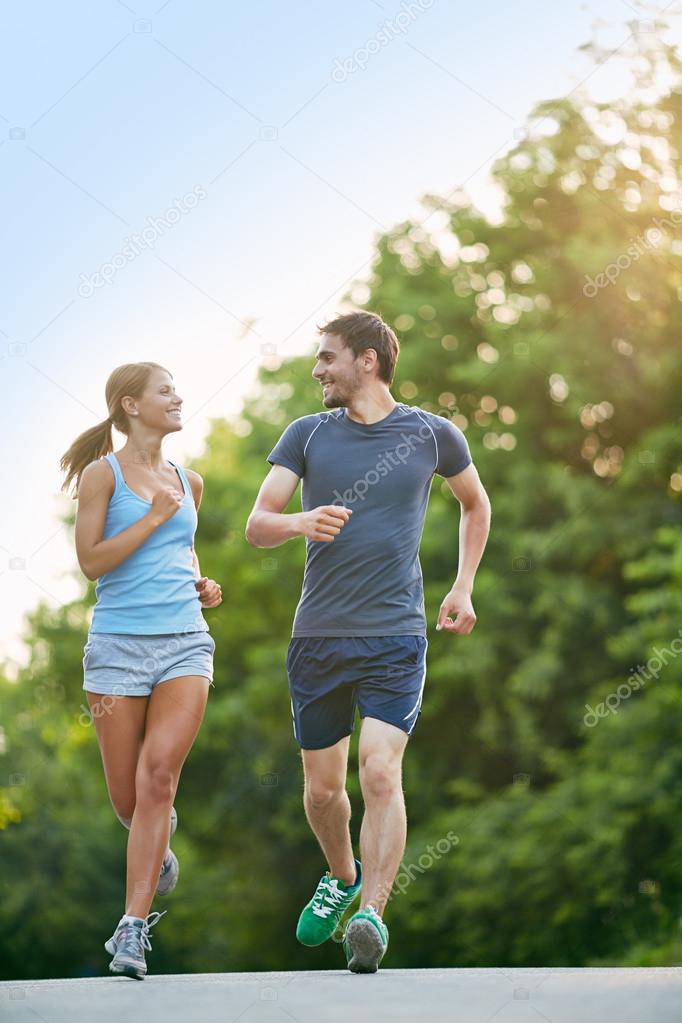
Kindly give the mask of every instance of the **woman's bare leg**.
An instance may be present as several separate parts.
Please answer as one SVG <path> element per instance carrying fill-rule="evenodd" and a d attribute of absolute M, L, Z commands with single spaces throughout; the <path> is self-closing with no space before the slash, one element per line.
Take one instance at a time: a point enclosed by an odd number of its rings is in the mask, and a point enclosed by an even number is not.
<path fill-rule="evenodd" d="M 203 719 L 210 682 L 203 676 L 183 676 L 158 684 L 148 699 L 145 734 L 138 760 L 135 780 L 136 802 L 128 841 L 126 915 L 146 918 L 151 907 L 170 833 L 170 813 L 184 762 L 191 748 Z"/>
<path fill-rule="evenodd" d="M 144 737 L 148 698 L 143 696 L 116 696 L 86 692 L 87 698 L 98 739 L 109 797 L 116 814 L 125 827 L 129 827 L 134 812 L 136 799 L 135 779 L 139 755 Z"/>

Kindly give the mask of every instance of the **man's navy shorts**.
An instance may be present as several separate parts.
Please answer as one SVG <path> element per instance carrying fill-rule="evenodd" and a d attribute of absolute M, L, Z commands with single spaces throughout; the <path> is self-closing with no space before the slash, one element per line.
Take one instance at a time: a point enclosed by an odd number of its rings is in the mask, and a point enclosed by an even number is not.
<path fill-rule="evenodd" d="M 421 707 L 426 670 L 427 639 L 423 636 L 406 635 L 381 637 L 292 637 L 288 649 L 286 665 L 289 684 L 295 738 L 302 748 L 311 750 L 328 748 L 353 731 L 356 707 L 362 717 L 372 717 L 391 724 L 410 734 L 414 729 Z"/>

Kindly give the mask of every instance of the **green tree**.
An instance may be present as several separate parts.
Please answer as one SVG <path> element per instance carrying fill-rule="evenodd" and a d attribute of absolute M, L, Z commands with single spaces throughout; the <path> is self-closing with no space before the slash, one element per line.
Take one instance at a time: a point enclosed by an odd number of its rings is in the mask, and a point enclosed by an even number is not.
<path fill-rule="evenodd" d="M 406 757 L 405 780 L 410 832 L 400 886 L 390 902 L 391 966 L 670 963 L 680 958 L 680 659 L 670 656 L 658 675 L 589 727 L 585 707 L 598 705 L 679 636 L 682 551 L 678 535 L 682 486 L 679 193 L 675 158 L 682 147 L 682 79 L 675 51 L 634 24 L 630 61 L 638 89 L 618 103 L 599 106 L 580 93 L 536 107 L 525 135 L 493 168 L 506 200 L 500 223 L 488 222 L 461 193 L 425 197 L 423 218 L 398 225 L 378 241 L 365 304 L 393 323 L 403 343 L 394 389 L 397 398 L 449 417 L 463 428 L 493 503 L 493 532 L 473 593 L 479 624 L 467 639 L 434 632 L 436 612 L 457 571 L 457 506 L 443 482 L 435 480 L 421 547 L 429 631 L 428 676 L 423 713 Z M 184 770 L 177 802 L 182 878 L 154 942 L 154 972 L 337 967 L 343 960 L 334 943 L 309 951 L 294 941 L 295 920 L 324 864 L 303 816 L 300 757 L 291 732 L 285 658 L 305 554 L 301 541 L 268 551 L 249 548 L 242 533 L 271 449 L 287 422 L 320 407 L 309 358 L 294 358 L 261 373 L 257 392 L 234 421 L 215 420 L 196 468 L 206 481 L 197 542 L 203 572 L 223 582 L 224 603 L 209 619 L 216 642 L 216 679 L 203 728 Z M 83 710 L 81 658 L 94 591 L 89 584 L 79 600 L 55 612 L 41 606 L 26 622 L 32 660 L 14 683 L 0 678 L 0 843 L 3 920 L 0 959 L 5 977 L 70 976 L 106 969 L 102 943 L 122 910 L 125 837 L 108 804 L 94 732 Z M 358 834 L 361 807 L 353 764 L 349 778 Z"/>

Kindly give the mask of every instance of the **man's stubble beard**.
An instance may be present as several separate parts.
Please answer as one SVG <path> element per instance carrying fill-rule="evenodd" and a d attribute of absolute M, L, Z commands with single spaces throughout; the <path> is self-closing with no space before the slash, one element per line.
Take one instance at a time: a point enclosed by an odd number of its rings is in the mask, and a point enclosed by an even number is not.
<path fill-rule="evenodd" d="M 358 389 L 358 385 L 356 381 L 355 386 L 351 384 L 342 391 L 337 389 L 337 385 L 333 384 L 334 395 L 329 402 L 323 397 L 323 405 L 327 408 L 346 408 L 350 405 L 355 394 Z"/>

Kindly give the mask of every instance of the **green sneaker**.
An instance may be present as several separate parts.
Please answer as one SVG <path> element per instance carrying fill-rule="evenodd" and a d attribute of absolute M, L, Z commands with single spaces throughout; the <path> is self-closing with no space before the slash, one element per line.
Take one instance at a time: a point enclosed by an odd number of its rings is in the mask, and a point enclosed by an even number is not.
<path fill-rule="evenodd" d="M 347 926 L 343 943 L 349 969 L 356 973 L 375 973 L 388 947 L 389 936 L 387 927 L 373 906 L 369 905 L 353 915 Z"/>
<path fill-rule="evenodd" d="M 333 935 L 344 913 L 360 891 L 362 880 L 361 862 L 356 859 L 356 881 L 354 885 L 348 886 L 338 879 L 331 876 L 329 871 L 322 876 L 313 897 L 303 910 L 299 918 L 296 932 L 297 940 L 307 946 L 316 946 L 321 944 Z"/>

